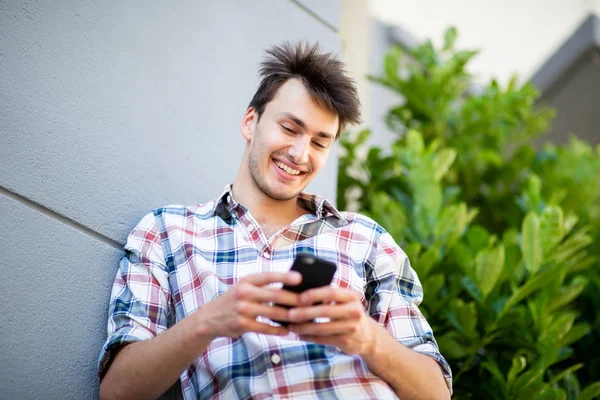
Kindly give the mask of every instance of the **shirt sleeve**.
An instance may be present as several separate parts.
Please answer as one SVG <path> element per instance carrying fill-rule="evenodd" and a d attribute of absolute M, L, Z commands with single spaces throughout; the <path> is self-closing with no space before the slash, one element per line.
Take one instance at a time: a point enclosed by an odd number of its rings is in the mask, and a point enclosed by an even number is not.
<path fill-rule="evenodd" d="M 169 305 L 171 301 L 168 279 L 168 275 L 161 243 L 161 234 L 154 214 L 148 213 L 138 224 L 129 235 L 124 249 L 126 254 L 120 259 L 119 266 L 112 288 L 108 314 L 107 339 L 101 351 L 98 363 L 98 377 L 102 379 L 116 351 L 125 344 L 150 339 L 163 332 L 167 329 L 170 310 Z"/>
<path fill-rule="evenodd" d="M 366 297 L 370 316 L 386 328 L 390 334 L 407 347 L 431 357 L 437 361 L 444 375 L 448 387 L 452 393 L 452 373 L 449 365 L 440 352 L 431 328 L 417 306 L 423 301 L 423 291 L 422 286 L 416 273 L 411 266 L 408 257 L 395 242 L 389 233 L 385 232 L 380 237 L 377 248 L 374 268 L 367 276 L 367 290 Z"/>

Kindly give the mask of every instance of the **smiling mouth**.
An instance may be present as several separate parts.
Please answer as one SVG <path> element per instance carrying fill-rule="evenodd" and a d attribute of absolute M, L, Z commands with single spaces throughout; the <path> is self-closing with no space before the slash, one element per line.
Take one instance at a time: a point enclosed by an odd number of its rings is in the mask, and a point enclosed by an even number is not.
<path fill-rule="evenodd" d="M 287 174 L 295 176 L 303 174 L 303 172 L 292 168 L 283 163 L 279 161 L 276 161 L 274 160 L 275 165 L 279 168 L 287 173 Z"/>

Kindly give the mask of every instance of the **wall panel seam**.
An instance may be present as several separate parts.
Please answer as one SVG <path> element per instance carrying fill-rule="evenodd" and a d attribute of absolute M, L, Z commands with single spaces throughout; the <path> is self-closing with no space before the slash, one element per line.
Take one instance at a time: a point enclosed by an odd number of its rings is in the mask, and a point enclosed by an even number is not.
<path fill-rule="evenodd" d="M 0 185 L 0 194 L 19 203 L 52 219 L 68 226 L 86 235 L 111 247 L 122 250 L 123 245 L 107 236 L 98 232 L 67 216 L 53 210 L 44 205 L 6 188 Z"/>
<path fill-rule="evenodd" d="M 301 3 L 297 0 L 290 0 L 291 2 L 315 19 L 320 23 L 326 27 L 328 29 L 337 34 L 338 34 L 338 29 L 320 16 L 315 12 Z"/>

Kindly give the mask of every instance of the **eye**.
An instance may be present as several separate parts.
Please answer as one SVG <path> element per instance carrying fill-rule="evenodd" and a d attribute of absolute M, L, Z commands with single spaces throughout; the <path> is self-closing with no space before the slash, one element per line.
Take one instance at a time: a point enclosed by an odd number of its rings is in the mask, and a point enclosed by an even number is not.
<path fill-rule="evenodd" d="M 327 146 L 322 144 L 318 142 L 313 142 L 313 143 L 317 148 L 321 149 L 325 149 Z"/>
<path fill-rule="evenodd" d="M 283 125 L 280 126 L 284 129 L 283 130 L 290 134 L 296 134 L 296 132 L 287 126 Z"/>

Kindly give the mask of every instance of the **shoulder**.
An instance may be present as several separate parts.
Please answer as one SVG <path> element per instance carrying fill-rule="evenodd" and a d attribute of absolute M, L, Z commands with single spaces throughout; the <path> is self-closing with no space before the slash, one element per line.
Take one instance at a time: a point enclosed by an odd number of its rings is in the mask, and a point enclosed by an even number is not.
<path fill-rule="evenodd" d="M 162 230 L 168 225 L 181 222 L 187 219 L 192 218 L 203 220 L 207 220 L 213 217 L 214 212 L 215 200 L 195 205 L 191 205 L 187 206 L 174 204 L 153 209 L 145 214 L 138 223 L 134 229 L 148 229 Z"/>
<path fill-rule="evenodd" d="M 387 231 L 373 219 L 365 215 L 359 213 L 353 212 L 344 211 L 339 214 L 344 218 L 345 222 L 344 226 L 353 230 L 357 232 L 370 232 L 370 235 L 378 238 L 383 235 L 387 234 Z"/>
<path fill-rule="evenodd" d="M 354 212 L 347 212 L 345 211 L 340 213 L 346 219 L 346 226 L 351 228 L 355 232 L 359 232 L 365 234 L 370 234 L 379 254 L 390 256 L 407 256 L 396 242 L 390 233 L 373 219 L 365 215 Z"/>
<path fill-rule="evenodd" d="M 209 202 L 193 205 L 189 205 L 187 206 L 174 204 L 154 209 L 150 212 L 156 218 L 186 218 L 193 217 L 203 219 L 208 219 L 212 218 L 214 212 L 215 202 L 214 200 Z"/>

